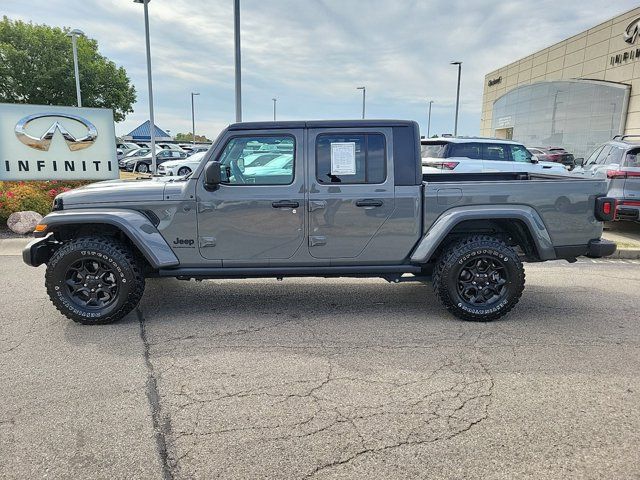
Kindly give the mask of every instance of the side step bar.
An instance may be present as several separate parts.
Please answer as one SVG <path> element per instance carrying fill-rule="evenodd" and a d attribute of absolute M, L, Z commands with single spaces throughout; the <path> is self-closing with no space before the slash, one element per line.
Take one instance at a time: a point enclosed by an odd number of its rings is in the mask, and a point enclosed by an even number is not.
<path fill-rule="evenodd" d="M 161 277 L 204 278 L 217 278 L 221 279 L 240 278 L 265 278 L 298 277 L 329 277 L 352 276 L 384 277 L 390 274 L 421 273 L 421 267 L 413 265 L 388 265 L 370 266 L 329 266 L 307 267 L 270 267 L 258 268 L 250 267 L 204 268 L 200 267 L 192 268 L 174 268 L 160 269 L 157 274 Z"/>

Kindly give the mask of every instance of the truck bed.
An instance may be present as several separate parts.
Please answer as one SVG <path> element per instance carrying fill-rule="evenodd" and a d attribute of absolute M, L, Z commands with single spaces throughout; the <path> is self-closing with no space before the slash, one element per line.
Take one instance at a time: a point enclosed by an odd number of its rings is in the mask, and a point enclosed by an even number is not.
<path fill-rule="evenodd" d="M 497 210 L 514 205 L 529 207 L 535 211 L 548 231 L 554 246 L 567 246 L 575 244 L 576 238 L 584 239 L 583 243 L 600 237 L 602 232 L 602 223 L 595 218 L 595 202 L 597 197 L 606 194 L 605 186 L 601 180 L 578 176 L 537 174 L 514 172 L 498 172 L 500 173 L 423 174 L 424 199 L 423 222 L 425 232 L 446 212 L 451 212 L 455 209 L 473 210 L 478 208 L 489 209 L 493 206 Z"/>

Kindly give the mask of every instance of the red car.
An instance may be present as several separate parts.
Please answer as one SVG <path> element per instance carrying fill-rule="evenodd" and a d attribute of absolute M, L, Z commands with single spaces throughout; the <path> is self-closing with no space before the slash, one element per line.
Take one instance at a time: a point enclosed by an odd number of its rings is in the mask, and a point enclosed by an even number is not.
<path fill-rule="evenodd" d="M 563 147 L 526 147 L 532 154 L 536 155 L 539 161 L 546 161 L 560 163 L 572 169 L 575 167 L 575 162 L 574 155 L 569 153 Z"/>

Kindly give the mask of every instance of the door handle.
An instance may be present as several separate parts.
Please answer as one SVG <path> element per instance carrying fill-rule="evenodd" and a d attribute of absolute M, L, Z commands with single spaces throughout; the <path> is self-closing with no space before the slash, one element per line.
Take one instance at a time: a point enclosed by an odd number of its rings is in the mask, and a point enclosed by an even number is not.
<path fill-rule="evenodd" d="M 382 200 L 368 199 L 364 199 L 362 200 L 357 200 L 356 202 L 356 206 L 359 207 L 380 207 L 384 204 Z"/>
<path fill-rule="evenodd" d="M 299 206 L 299 202 L 286 200 L 280 200 L 282 201 L 277 201 L 272 203 L 272 207 L 275 208 L 298 208 Z"/>

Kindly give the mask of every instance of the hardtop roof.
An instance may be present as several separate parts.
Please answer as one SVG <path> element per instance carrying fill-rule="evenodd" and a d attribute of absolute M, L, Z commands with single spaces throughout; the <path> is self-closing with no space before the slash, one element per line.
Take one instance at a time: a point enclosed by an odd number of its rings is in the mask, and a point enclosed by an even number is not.
<path fill-rule="evenodd" d="M 228 129 L 233 131 L 238 130 L 285 129 L 308 128 L 341 128 L 384 127 L 414 127 L 416 122 L 409 120 L 379 119 L 366 119 L 362 120 L 324 120 L 302 121 L 282 121 L 246 122 L 234 123 L 229 125 Z"/>

